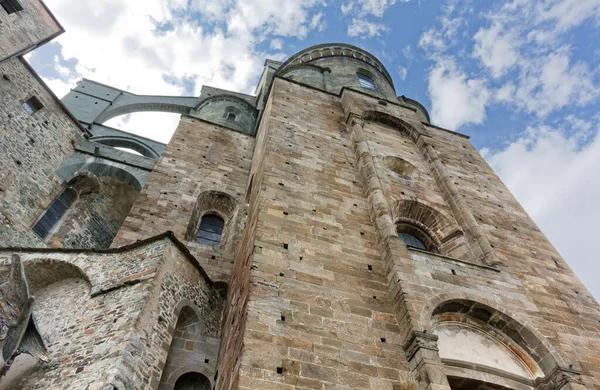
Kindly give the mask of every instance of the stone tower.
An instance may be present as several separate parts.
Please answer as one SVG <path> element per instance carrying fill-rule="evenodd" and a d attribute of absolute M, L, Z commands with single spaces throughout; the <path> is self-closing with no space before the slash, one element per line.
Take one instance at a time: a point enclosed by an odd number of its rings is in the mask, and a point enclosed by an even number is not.
<path fill-rule="evenodd" d="M 413 390 L 522 389 L 559 390 L 600 389 L 600 307 L 469 141 L 467 136 L 432 125 L 423 105 L 397 93 L 386 67 L 370 53 L 347 44 L 324 44 L 305 49 L 282 62 L 267 60 L 254 96 L 204 86 L 199 97 L 142 96 L 84 79 L 60 102 L 20 57 L 26 46 L 7 50 L 2 40 L 0 70 L 0 120 L 5 131 L 0 132 L 0 280 L 6 281 L 12 254 L 23 262 L 30 292 L 37 297 L 33 312 L 46 349 L 47 363 L 21 353 L 0 382 L 0 388 L 47 389 L 334 389 Z M 167 145 L 107 127 L 104 122 L 117 115 L 148 110 L 181 113 L 181 122 Z M 53 20 L 41 1 L 18 0 L 24 10 L 0 14 L 6 21 L 16 12 L 28 12 L 22 21 Z M 52 22 L 31 48 L 63 31 Z M 115 147 L 134 149 L 135 155 Z"/>

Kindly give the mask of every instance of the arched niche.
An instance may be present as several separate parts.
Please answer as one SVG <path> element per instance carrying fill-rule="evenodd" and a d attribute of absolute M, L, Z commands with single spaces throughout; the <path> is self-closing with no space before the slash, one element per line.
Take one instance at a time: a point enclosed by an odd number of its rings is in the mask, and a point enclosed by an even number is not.
<path fill-rule="evenodd" d="M 207 378 L 212 378 L 216 370 L 216 360 L 218 356 L 219 339 L 208 335 L 206 325 L 197 308 L 189 302 L 184 300 L 177 305 L 178 314 L 167 358 L 160 381 L 159 390 L 190 389 L 198 389 L 211 388 L 211 381 Z M 195 384 L 201 387 L 181 387 Z"/>
<path fill-rule="evenodd" d="M 80 338 L 84 337 L 85 328 L 86 324 L 82 320 L 86 315 L 90 299 L 90 284 L 87 276 L 81 269 L 74 265 L 66 262 L 40 258 L 42 259 L 26 259 L 23 264 L 31 295 L 35 298 L 33 313 L 38 329 L 46 347 L 49 361 L 45 363 L 41 362 L 27 354 L 21 354 L 16 357 L 10 368 L 2 378 L 0 385 L 0 389 L 23 389 L 36 388 L 36 382 L 49 370 L 60 370 L 60 365 L 62 361 L 72 358 L 72 343 Z M 10 270 L 10 266 L 1 266 L 0 271 L 0 282 L 6 281 Z M 69 337 L 65 337 L 65 332 L 68 328 Z"/>
<path fill-rule="evenodd" d="M 201 193 L 198 197 L 189 220 L 185 237 L 187 241 L 194 241 L 203 216 L 208 215 L 215 215 L 223 219 L 225 223 L 222 234 L 220 247 L 228 247 L 233 237 L 233 231 L 238 219 L 237 217 L 239 209 L 236 200 L 230 195 L 220 191 L 207 191 Z"/>
<path fill-rule="evenodd" d="M 479 302 L 466 298 L 450 298 L 448 293 L 432 298 L 425 308 L 422 321 L 425 329 L 438 336 L 438 346 L 441 358 L 448 376 L 455 377 L 454 381 L 464 383 L 456 389 L 468 388 L 462 387 L 466 383 L 507 387 L 513 389 L 543 389 L 564 370 L 564 363 L 555 352 L 544 336 L 530 329 L 514 317 L 488 303 Z M 477 387 L 483 389 L 487 387 Z"/>
<path fill-rule="evenodd" d="M 188 372 L 179 377 L 176 382 L 174 386 L 174 390 L 211 390 L 211 383 L 209 379 L 204 375 L 200 373 L 194 372 Z"/>
<path fill-rule="evenodd" d="M 441 211 L 418 200 L 405 198 L 394 200 L 392 204 L 392 216 L 397 227 L 398 232 L 405 231 L 415 236 L 426 243 L 430 247 L 435 247 L 437 252 L 443 255 L 459 258 L 468 258 L 471 254 L 470 250 L 460 227 L 454 219 Z"/>
<path fill-rule="evenodd" d="M 130 209 L 138 195 L 138 190 L 134 185 L 139 183 L 133 175 L 116 167 L 105 166 L 101 164 L 74 164 L 61 167 L 61 175 L 72 176 L 66 187 L 76 189 L 78 195 L 76 200 L 72 203 L 61 218 L 51 229 L 45 239 L 52 246 L 74 248 L 108 248 L 127 215 Z M 75 170 L 81 167 L 85 170 Z M 72 174 L 68 172 L 74 170 Z"/>
<path fill-rule="evenodd" d="M 383 124 L 389 126 L 398 130 L 403 134 L 408 137 L 416 143 L 418 141 L 420 134 L 416 129 L 408 124 L 404 121 L 394 116 L 384 112 L 375 110 L 366 110 L 361 115 L 361 119 L 365 121 L 369 121 Z"/>

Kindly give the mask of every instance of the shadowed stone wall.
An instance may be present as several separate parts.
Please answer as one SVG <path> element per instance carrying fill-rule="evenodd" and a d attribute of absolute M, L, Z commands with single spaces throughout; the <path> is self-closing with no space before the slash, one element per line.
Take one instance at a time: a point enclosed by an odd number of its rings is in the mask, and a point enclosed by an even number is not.
<path fill-rule="evenodd" d="M 26 246 L 33 247 L 46 245 L 31 230 L 35 221 L 52 201 L 61 193 L 64 187 L 62 180 L 55 173 L 60 164 L 73 153 L 75 146 L 82 138 L 82 131 L 67 115 L 46 89 L 33 75 L 28 67 L 19 59 L 12 59 L 0 64 L 0 75 L 5 75 L 7 79 L 0 77 L 0 246 Z M 28 114 L 22 104 L 33 95 L 40 100 L 44 107 L 32 114 Z"/>
<path fill-rule="evenodd" d="M 36 363 L 25 355 L 20 355 L 15 362 L 16 368 L 0 381 L 0 387 L 9 382 L 13 388 L 34 389 L 66 388 L 71 389 L 157 389 L 181 307 L 193 305 L 204 324 L 204 334 L 213 340 L 218 340 L 223 297 L 196 262 L 179 249 L 183 246 L 163 236 L 128 249 L 102 252 L 55 250 L 20 252 L 32 292 L 38 299 L 34 312 L 50 358 L 48 363 Z M 9 269 L 11 252 L 3 251 L 0 255 L 0 275 L 4 281 Z M 216 355 L 214 348 L 211 357 Z"/>
<path fill-rule="evenodd" d="M 52 235 L 46 239 L 50 246 L 56 247 L 100 249 L 109 247 L 121 225 L 138 195 L 136 189 L 129 184 L 125 183 L 114 177 L 106 176 L 99 178 L 99 192 L 81 195 L 71 207 Z"/>

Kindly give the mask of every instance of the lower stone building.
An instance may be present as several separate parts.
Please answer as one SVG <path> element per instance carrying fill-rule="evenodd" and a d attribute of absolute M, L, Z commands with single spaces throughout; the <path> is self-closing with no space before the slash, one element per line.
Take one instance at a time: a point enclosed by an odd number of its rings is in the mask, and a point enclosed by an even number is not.
<path fill-rule="evenodd" d="M 360 48 L 343 44 L 313 45 L 282 62 L 268 61 L 254 96 L 204 86 L 200 97 L 140 96 L 84 79 L 60 102 L 20 56 L 0 60 L 0 279 L 0 339 L 2 346 L 0 389 L 318 389 L 429 390 L 466 389 L 600 389 L 600 307 L 512 195 L 470 143 L 468 137 L 430 124 L 428 112 L 416 101 L 397 94 L 390 75 L 378 59 Z M 167 145 L 107 127 L 104 122 L 118 115 L 149 110 L 181 113 L 179 126 Z"/>

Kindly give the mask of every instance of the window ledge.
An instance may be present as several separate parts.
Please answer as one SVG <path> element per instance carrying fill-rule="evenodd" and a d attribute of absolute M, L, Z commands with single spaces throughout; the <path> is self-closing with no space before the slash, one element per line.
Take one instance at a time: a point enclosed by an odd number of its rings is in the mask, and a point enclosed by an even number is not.
<path fill-rule="evenodd" d="M 496 272 L 500 272 L 500 269 L 495 267 L 464 260 L 457 259 L 436 253 L 415 248 L 411 247 L 407 247 L 410 252 L 414 252 L 439 258 L 445 260 L 458 263 L 480 268 Z"/>

